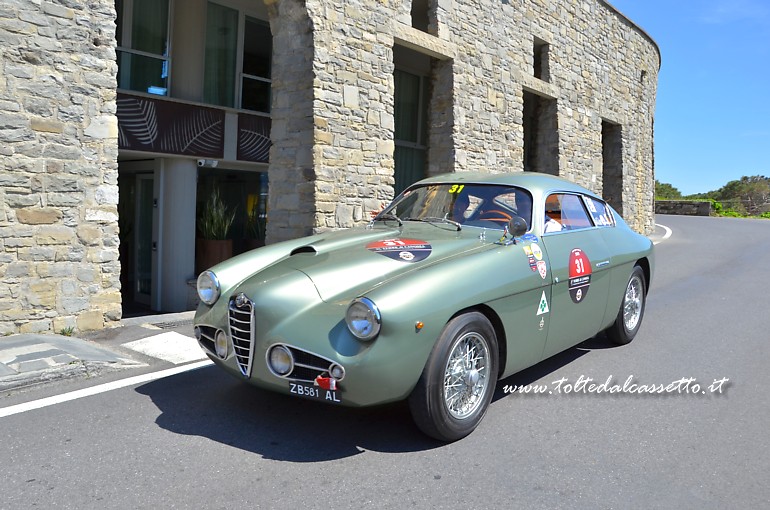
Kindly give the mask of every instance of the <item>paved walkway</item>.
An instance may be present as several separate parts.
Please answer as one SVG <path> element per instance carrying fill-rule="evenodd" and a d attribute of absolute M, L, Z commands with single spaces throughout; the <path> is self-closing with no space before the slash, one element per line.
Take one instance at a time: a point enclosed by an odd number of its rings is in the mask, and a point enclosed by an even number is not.
<path fill-rule="evenodd" d="M 121 321 L 121 326 L 89 334 L 90 340 L 53 334 L 18 334 L 0 338 L 0 391 L 31 386 L 64 378 L 95 374 L 103 371 L 147 365 L 143 362 L 143 356 L 160 359 L 173 364 L 181 364 L 206 358 L 195 339 L 191 337 L 193 312 L 185 312 L 177 314 L 159 315 L 132 318 Z M 189 336 L 164 329 L 175 326 L 189 328 Z M 109 338 L 109 342 L 99 342 L 100 337 Z"/>

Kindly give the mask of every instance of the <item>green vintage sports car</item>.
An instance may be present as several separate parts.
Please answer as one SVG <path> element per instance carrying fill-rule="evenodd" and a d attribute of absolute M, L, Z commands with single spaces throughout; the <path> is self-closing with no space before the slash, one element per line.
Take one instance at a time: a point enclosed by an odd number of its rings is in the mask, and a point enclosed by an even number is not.
<path fill-rule="evenodd" d="M 487 412 L 497 381 L 604 331 L 618 345 L 631 341 L 639 330 L 653 268 L 653 246 L 649 239 L 632 231 L 609 205 L 590 191 L 560 178 L 535 173 L 491 174 L 456 173 L 426 179 L 409 187 L 365 227 L 326 233 L 267 246 L 235 257 L 200 274 L 197 285 L 200 302 L 195 318 L 195 333 L 203 349 L 214 362 L 228 372 L 261 388 L 344 406 L 368 406 L 406 399 L 418 427 L 432 437 L 451 442 L 472 432 Z"/>

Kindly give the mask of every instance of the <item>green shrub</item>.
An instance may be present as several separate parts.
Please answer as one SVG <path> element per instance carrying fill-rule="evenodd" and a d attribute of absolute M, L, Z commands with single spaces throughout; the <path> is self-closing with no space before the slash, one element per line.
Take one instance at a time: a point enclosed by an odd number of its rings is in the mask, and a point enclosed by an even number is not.
<path fill-rule="evenodd" d="M 229 230 L 235 218 L 235 209 L 231 214 L 221 198 L 217 187 L 212 192 L 203 209 L 200 214 L 198 226 L 201 235 L 203 239 L 214 240 L 223 240 L 228 239 Z"/>

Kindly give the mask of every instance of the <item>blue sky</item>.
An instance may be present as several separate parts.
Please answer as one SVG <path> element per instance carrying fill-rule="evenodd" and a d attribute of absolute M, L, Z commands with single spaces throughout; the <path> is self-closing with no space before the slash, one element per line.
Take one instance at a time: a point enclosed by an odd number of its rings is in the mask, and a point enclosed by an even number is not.
<path fill-rule="evenodd" d="M 770 175 L 770 0 L 608 0 L 612 5 L 647 32 L 659 45 L 662 55 L 662 66 L 659 74 L 655 121 L 655 163 L 656 179 L 673 185 L 685 195 L 714 190 L 744 175 Z"/>

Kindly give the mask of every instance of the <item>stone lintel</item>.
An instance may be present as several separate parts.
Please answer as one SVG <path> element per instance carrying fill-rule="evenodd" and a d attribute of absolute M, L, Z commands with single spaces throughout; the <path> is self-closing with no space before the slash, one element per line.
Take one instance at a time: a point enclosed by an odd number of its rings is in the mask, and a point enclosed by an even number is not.
<path fill-rule="evenodd" d="M 454 59 L 458 52 L 456 45 L 454 44 L 401 23 L 394 23 L 394 39 L 395 43 L 418 52 L 440 60 L 445 60 Z"/>

